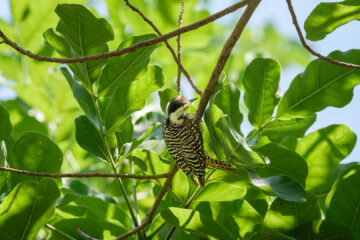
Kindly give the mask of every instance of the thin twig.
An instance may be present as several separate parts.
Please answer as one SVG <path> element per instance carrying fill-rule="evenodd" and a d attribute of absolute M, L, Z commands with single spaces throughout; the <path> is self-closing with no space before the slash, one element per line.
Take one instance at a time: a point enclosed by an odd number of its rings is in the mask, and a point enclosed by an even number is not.
<path fill-rule="evenodd" d="M 54 178 L 89 178 L 93 177 L 104 178 L 123 178 L 144 179 L 154 179 L 165 178 L 169 177 L 170 173 L 170 172 L 162 174 L 154 175 L 146 175 L 124 174 L 115 174 L 93 173 L 65 173 L 57 174 L 51 173 L 33 172 L 22 170 L 4 167 L 0 167 L 0 171 L 4 171 L 31 176 L 36 176 Z"/>
<path fill-rule="evenodd" d="M 240 37 L 245 27 L 253 13 L 256 8 L 261 0 L 253 0 L 249 2 L 248 6 L 242 15 L 224 46 L 221 53 L 216 65 L 213 71 L 209 81 L 200 100 L 198 108 L 195 114 L 194 119 L 198 120 L 201 119 L 211 95 L 215 87 L 229 57 L 233 48 Z"/>
<path fill-rule="evenodd" d="M 177 91 L 178 95 L 181 95 L 181 68 L 179 67 L 178 66 L 177 84 Z M 181 34 L 178 34 L 177 38 L 177 42 L 178 48 L 177 57 L 181 65 L 181 38 L 180 40 Z M 179 28 L 183 27 L 182 26 L 182 18 L 184 10 L 184 1 L 182 1 L 181 7 L 179 15 L 178 24 L 179 22 Z"/>
<path fill-rule="evenodd" d="M 312 49 L 306 42 L 299 25 L 297 19 L 295 12 L 292 5 L 291 0 L 286 0 L 286 1 L 288 5 L 289 11 L 291 15 L 293 23 L 296 29 L 298 35 L 303 46 L 312 54 L 320 59 L 331 63 L 336 65 L 351 68 L 356 68 L 356 69 L 360 68 L 360 65 L 348 63 L 340 61 L 335 60 L 324 56 Z"/>
<path fill-rule="evenodd" d="M 82 237 L 88 240 L 100 240 L 95 238 L 94 238 L 90 236 L 82 231 L 81 230 L 77 225 L 75 228 L 77 233 Z"/>
<path fill-rule="evenodd" d="M 76 239 L 71 236 L 57 229 L 53 226 L 49 224 L 45 224 L 45 227 L 49 229 L 63 238 L 69 240 L 74 240 Z"/>
<path fill-rule="evenodd" d="M 202 93 L 200 89 L 198 89 L 194 82 L 191 78 L 189 73 L 186 71 L 181 62 L 180 58 L 177 57 L 175 52 L 167 40 L 164 40 L 164 42 L 166 46 L 169 50 L 174 59 L 177 64 L 179 69 L 184 73 L 193 89 L 201 96 Z M 153 22 L 144 15 L 141 11 L 131 4 L 128 0 L 124 0 L 127 6 L 131 8 L 132 10 L 140 15 L 144 21 L 148 23 L 159 36 L 163 36 L 159 29 L 157 28 Z"/>
<path fill-rule="evenodd" d="M 124 239 L 138 232 L 144 228 L 153 221 L 152 220 L 152 219 L 162 199 L 166 193 L 174 176 L 178 170 L 178 168 L 176 164 L 174 164 L 170 172 L 169 176 L 165 182 L 163 187 L 159 194 L 155 200 L 153 205 L 149 212 L 146 215 L 146 220 L 140 225 L 131 231 L 124 234 L 115 239 L 118 240 Z"/>
<path fill-rule="evenodd" d="M 71 58 L 55 58 L 43 56 L 38 55 L 31 52 L 22 48 L 15 43 L 8 39 L 4 33 L 0 29 L 0 36 L 6 44 L 10 46 L 22 54 L 34 59 L 41 61 L 53 62 L 62 63 L 70 63 L 90 61 L 118 56 L 131 52 L 143 47 L 153 45 L 176 36 L 180 33 L 183 33 L 191 31 L 207 24 L 230 13 L 235 11 L 244 6 L 247 5 L 250 0 L 242 0 L 244 1 L 235 4 L 221 11 L 199 21 L 192 24 L 155 38 L 140 42 L 126 48 L 114 51 L 88 56 L 79 57 Z"/>

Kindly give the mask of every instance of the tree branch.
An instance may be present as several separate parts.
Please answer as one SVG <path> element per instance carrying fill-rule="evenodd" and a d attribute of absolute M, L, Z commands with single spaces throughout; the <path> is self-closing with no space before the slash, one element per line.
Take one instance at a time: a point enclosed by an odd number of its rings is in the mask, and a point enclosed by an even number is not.
<path fill-rule="evenodd" d="M 306 42 L 299 25 L 297 19 L 295 12 L 292 5 L 291 0 L 286 0 L 290 14 L 291 14 L 292 20 L 295 27 L 300 40 L 303 46 L 312 54 L 320 59 L 331 63 L 336 65 L 345 67 L 359 69 L 360 67 L 360 65 L 343 62 L 332 59 L 324 56 L 312 49 Z"/>
<path fill-rule="evenodd" d="M 20 53 L 34 59 L 41 61 L 53 62 L 62 63 L 70 63 L 90 61 L 118 56 L 131 52 L 143 47 L 153 45 L 176 36 L 181 33 L 185 33 L 198 28 L 216 20 L 217 19 L 235 11 L 244 6 L 247 5 L 250 0 L 244 0 L 221 11 L 199 21 L 161 36 L 151 39 L 145 41 L 139 42 L 129 47 L 122 49 L 114 51 L 88 56 L 79 57 L 71 58 L 55 58 L 43 56 L 38 55 L 31 52 L 22 48 L 15 43 L 8 39 L 4 33 L 0 29 L 0 37 L 4 40 L 2 41 L 16 50 Z"/>
<path fill-rule="evenodd" d="M 166 193 L 174 176 L 178 170 L 178 166 L 175 164 L 174 164 L 170 172 L 169 176 L 165 182 L 163 187 L 159 194 L 155 200 L 153 205 L 149 212 L 146 215 L 146 220 L 140 225 L 131 231 L 124 234 L 115 239 L 118 240 L 124 239 L 138 232 L 144 228 L 153 221 L 152 220 L 152 219 L 162 199 Z"/>
<path fill-rule="evenodd" d="M 233 48 L 240 37 L 245 27 L 253 13 L 256 8 L 261 0 L 253 0 L 248 3 L 248 6 L 242 15 L 224 46 L 221 53 L 216 65 L 213 71 L 209 81 L 200 100 L 199 105 L 194 117 L 197 120 L 201 119 L 211 95 L 215 87 L 229 57 Z"/>
<path fill-rule="evenodd" d="M 193 89 L 201 96 L 202 92 L 197 87 L 194 83 L 190 76 L 190 74 L 186 71 L 181 62 L 181 59 L 177 57 L 175 52 L 167 40 L 164 40 L 164 42 L 166 46 L 169 50 L 174 59 L 177 64 L 180 71 L 184 73 Z M 144 15 L 141 11 L 131 4 L 130 3 L 128 0 L 124 0 L 127 6 L 131 8 L 132 10 L 140 15 L 144 21 L 148 23 L 159 36 L 163 36 L 159 29 L 157 28 L 153 22 Z"/>
<path fill-rule="evenodd" d="M 94 238 L 83 232 L 81 230 L 77 225 L 75 228 L 77 233 L 82 237 L 85 239 L 90 240 L 100 240 L 95 238 Z"/>
<path fill-rule="evenodd" d="M 104 178 L 123 178 L 144 179 L 152 179 L 167 178 L 170 176 L 171 172 L 155 175 L 146 175 L 124 174 L 114 174 L 92 173 L 81 173 L 83 174 L 77 173 L 79 174 L 67 173 L 55 174 L 51 173 L 33 172 L 22 170 L 4 167 L 0 167 L 0 171 L 4 171 L 11 172 L 17 174 L 19 174 L 31 176 L 36 176 L 54 178 L 89 178 L 93 177 Z"/>
<path fill-rule="evenodd" d="M 180 95 L 181 95 L 181 71 L 180 67 L 178 67 L 177 84 L 177 94 Z M 178 45 L 177 57 L 179 61 L 180 65 L 181 63 L 181 38 L 180 40 L 181 35 L 180 33 L 177 37 L 177 47 Z M 178 20 L 179 25 L 178 25 L 180 29 L 182 26 L 182 18 L 184 10 L 184 1 L 182 1 L 181 7 Z M 199 94 L 200 96 L 202 95 L 200 94 Z M 200 89 L 199 91 L 201 92 Z"/>

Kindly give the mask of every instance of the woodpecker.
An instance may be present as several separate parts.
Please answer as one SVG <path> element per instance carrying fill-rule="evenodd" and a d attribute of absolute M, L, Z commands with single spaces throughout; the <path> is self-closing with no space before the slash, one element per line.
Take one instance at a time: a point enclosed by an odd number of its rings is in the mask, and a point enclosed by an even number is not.
<path fill-rule="evenodd" d="M 215 160 L 208 156 L 204 150 L 203 145 L 202 131 L 201 130 L 200 122 L 191 116 L 185 114 L 185 111 L 195 99 L 188 100 L 182 96 L 177 96 L 168 103 L 166 110 L 166 116 L 163 120 L 162 124 L 162 128 L 164 140 L 170 154 L 176 163 L 183 172 L 189 176 L 193 174 L 197 176 L 201 186 L 205 186 L 205 168 L 209 168 L 227 170 L 231 170 L 235 167 L 224 162 Z"/>

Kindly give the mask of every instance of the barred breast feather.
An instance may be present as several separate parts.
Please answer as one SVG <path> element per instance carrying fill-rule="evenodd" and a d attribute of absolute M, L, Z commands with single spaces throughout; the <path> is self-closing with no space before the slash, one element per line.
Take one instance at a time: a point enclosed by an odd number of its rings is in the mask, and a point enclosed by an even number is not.
<path fill-rule="evenodd" d="M 201 185 L 204 186 L 205 182 L 205 167 L 227 170 L 233 169 L 233 166 L 225 163 L 224 162 L 211 159 L 204 151 L 202 133 L 200 123 L 196 121 L 190 116 L 185 115 L 183 123 L 179 125 L 171 124 L 169 119 L 165 118 L 162 123 L 164 140 L 169 152 L 178 166 L 185 174 L 189 175 L 193 174 L 197 176 Z"/>

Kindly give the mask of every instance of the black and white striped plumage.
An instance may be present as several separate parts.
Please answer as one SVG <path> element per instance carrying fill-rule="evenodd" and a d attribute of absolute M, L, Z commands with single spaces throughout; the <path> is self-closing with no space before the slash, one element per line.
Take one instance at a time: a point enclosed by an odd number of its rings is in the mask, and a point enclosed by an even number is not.
<path fill-rule="evenodd" d="M 164 140 L 171 156 L 182 171 L 189 176 L 193 174 L 197 176 L 201 185 L 204 186 L 205 182 L 205 168 L 208 167 L 227 170 L 233 169 L 233 166 L 210 158 L 205 152 L 203 146 L 203 141 L 201 127 L 199 121 L 194 120 L 191 116 L 183 114 L 192 101 L 180 96 L 177 96 L 170 101 L 167 107 L 167 114 L 162 123 Z"/>

